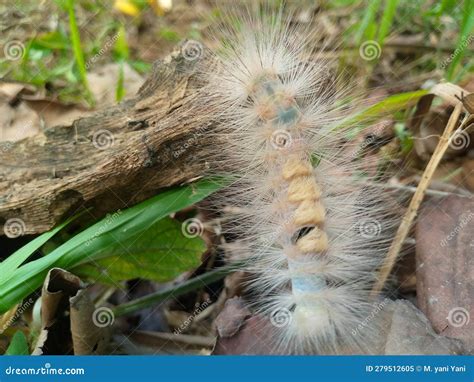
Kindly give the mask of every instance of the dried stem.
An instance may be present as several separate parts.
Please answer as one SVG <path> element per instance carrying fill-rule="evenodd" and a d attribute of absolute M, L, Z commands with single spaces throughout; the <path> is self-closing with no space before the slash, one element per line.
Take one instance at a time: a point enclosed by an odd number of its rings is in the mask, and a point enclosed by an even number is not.
<path fill-rule="evenodd" d="M 449 146 L 452 133 L 457 124 L 462 108 L 462 103 L 457 104 L 450 117 L 446 127 L 434 152 L 423 174 L 420 182 L 414 194 L 407 211 L 404 216 L 389 250 L 384 263 L 380 269 L 378 280 L 372 292 L 375 296 L 383 287 L 395 263 L 403 243 L 407 236 L 412 223 L 416 216 L 420 205 L 424 197 L 433 175 L 442 158 Z"/>

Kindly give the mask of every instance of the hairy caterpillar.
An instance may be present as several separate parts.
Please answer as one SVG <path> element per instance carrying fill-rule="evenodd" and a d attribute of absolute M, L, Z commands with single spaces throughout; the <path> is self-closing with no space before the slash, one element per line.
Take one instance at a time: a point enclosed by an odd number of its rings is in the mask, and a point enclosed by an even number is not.
<path fill-rule="evenodd" d="M 329 64 L 311 52 L 311 33 L 291 24 L 279 10 L 260 14 L 248 11 L 244 17 L 230 16 L 218 34 L 221 45 L 215 52 L 216 67 L 202 69 L 209 82 L 200 99 L 205 108 L 213 110 L 219 126 L 216 135 L 221 143 L 218 148 L 218 163 L 237 178 L 225 195 L 225 203 L 239 208 L 228 217 L 230 230 L 240 238 L 232 247 L 233 258 L 245 261 L 244 269 L 253 276 L 248 286 L 253 293 L 252 306 L 256 312 L 266 315 L 275 321 L 275 346 L 283 352 L 300 354 L 325 353 L 371 352 L 371 344 L 377 333 L 375 320 L 361 333 L 354 329 L 368 317 L 373 308 L 370 293 L 396 221 L 390 216 L 391 206 L 381 191 L 370 186 L 372 181 L 359 160 L 365 148 L 349 142 L 346 134 L 355 126 L 344 126 L 343 122 L 354 108 L 343 103 L 345 89 L 341 92 L 329 74 Z"/>

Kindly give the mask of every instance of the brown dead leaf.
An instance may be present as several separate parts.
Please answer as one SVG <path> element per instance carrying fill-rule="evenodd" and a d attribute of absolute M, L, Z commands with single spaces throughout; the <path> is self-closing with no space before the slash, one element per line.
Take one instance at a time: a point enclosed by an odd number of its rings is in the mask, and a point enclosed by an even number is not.
<path fill-rule="evenodd" d="M 169 333 L 149 331 L 136 330 L 128 336 L 117 336 L 119 341 L 115 338 L 121 349 L 128 354 L 160 354 L 203 355 L 209 355 L 214 345 L 215 341 L 214 337 L 195 335 L 191 335 L 176 333 Z"/>
<path fill-rule="evenodd" d="M 219 337 L 212 354 L 215 355 L 273 355 L 284 354 L 272 345 L 274 342 L 274 329 L 269 320 L 262 316 L 257 315 L 248 318 L 235 334 L 229 337 Z M 220 314 L 225 314 L 225 309 L 224 311 Z"/>
<path fill-rule="evenodd" d="M 385 322 L 389 323 L 384 350 L 384 355 L 412 355 L 457 354 L 461 354 L 463 350 L 462 346 L 458 341 L 437 335 L 432 328 L 430 323 L 420 310 L 407 300 L 396 300 L 387 305 L 385 309 L 385 314 L 389 313 Z"/>
<path fill-rule="evenodd" d="M 76 295 L 70 297 L 70 316 L 72 340 L 75 355 L 93 355 L 104 354 L 110 338 L 110 328 L 113 323 L 114 317 L 112 311 L 106 307 L 100 307 L 95 309 L 87 290 L 79 290 Z"/>
<path fill-rule="evenodd" d="M 35 111 L 39 115 L 43 122 L 44 128 L 60 125 L 68 125 L 78 118 L 92 114 L 93 111 L 85 108 L 79 105 L 71 104 L 64 104 L 54 100 L 46 98 L 32 97 L 22 97 L 23 101 L 27 104 L 29 108 Z"/>
<path fill-rule="evenodd" d="M 7 96 L 9 103 L 14 103 L 21 95 L 28 94 L 35 94 L 36 90 L 33 86 L 28 84 L 17 82 L 8 81 L 0 80 L 0 92 Z"/>
<path fill-rule="evenodd" d="M 462 171 L 463 182 L 467 189 L 469 189 L 472 193 L 474 190 L 474 159 L 468 159 L 464 161 L 462 168 L 463 173 Z"/>
<path fill-rule="evenodd" d="M 9 310 L 0 316 L 0 334 L 2 334 L 11 324 L 14 320 L 16 315 L 17 315 L 17 311 L 20 305 L 21 304 L 17 304 Z"/>
<path fill-rule="evenodd" d="M 215 321 L 216 326 L 220 337 L 230 337 L 234 335 L 240 328 L 244 323 L 246 318 L 248 318 L 251 314 L 251 313 L 240 298 L 235 297 L 226 301 L 224 308 L 220 315 L 219 315 Z"/>
<path fill-rule="evenodd" d="M 463 352 L 462 344 L 456 340 L 437 335 L 422 312 L 407 300 L 400 300 L 394 301 L 387 298 L 374 304 L 374 309 L 368 317 L 366 323 L 361 323 L 361 329 L 357 335 L 372 337 L 374 333 L 372 325 L 379 327 L 379 335 L 375 338 L 371 338 L 371 348 L 365 350 L 369 354 L 383 354 L 390 355 L 413 354 L 458 354 Z M 275 347 L 275 329 L 269 319 L 259 315 L 243 318 L 248 311 L 243 305 L 241 301 L 236 301 L 226 306 L 218 319 L 217 325 L 219 334 L 223 331 L 230 335 L 226 337 L 219 335 L 213 354 L 223 355 L 242 354 L 284 354 L 281 349 Z M 234 330 L 226 330 L 226 325 L 230 325 Z M 238 321 L 233 314 L 239 317 Z"/>
<path fill-rule="evenodd" d="M 443 132 L 455 105 L 459 104 L 462 96 L 468 94 L 468 91 L 461 87 L 451 83 L 441 83 L 435 85 L 430 89 L 430 93 L 420 98 L 413 116 L 410 120 L 408 125 L 415 138 L 414 144 L 417 155 L 424 160 L 428 161 L 438 144 L 440 137 Z M 471 133 L 463 131 L 455 133 L 452 138 L 450 145 L 445 154 L 445 158 L 455 157 L 464 155 L 466 151 L 473 147 L 474 141 Z M 441 105 L 434 107 L 432 106 L 434 95 L 439 97 L 444 101 Z"/>
<path fill-rule="evenodd" d="M 109 339 L 109 327 L 113 320 L 113 313 L 110 317 L 108 308 L 95 308 L 89 296 L 89 292 L 78 277 L 60 268 L 53 268 L 47 274 L 43 287 L 41 301 L 41 331 L 33 352 L 34 355 L 98 354 L 103 353 Z"/>
<path fill-rule="evenodd" d="M 416 230 L 417 246 L 416 250 L 417 262 L 417 297 L 420 308 L 427 315 L 437 333 L 447 336 L 461 339 L 468 350 L 474 352 L 474 259 L 472 255 L 474 246 L 474 199 L 455 195 L 428 203 L 420 215 Z"/>
<path fill-rule="evenodd" d="M 459 86 L 448 82 L 440 83 L 435 85 L 430 89 L 430 93 L 442 98 L 446 102 L 451 105 L 454 106 L 460 102 L 459 98 L 460 99 L 463 94 L 468 94 L 469 92 L 465 89 Z"/>
<path fill-rule="evenodd" d="M 41 301 L 41 319 L 42 323 L 41 334 L 33 352 L 34 355 L 72 354 L 73 349 L 70 334 L 70 321 L 68 316 L 69 306 L 69 297 L 74 295 L 84 286 L 79 278 L 66 271 L 59 268 L 53 268 L 48 272 L 43 285 Z"/>
<path fill-rule="evenodd" d="M 36 134 L 40 131 L 40 119 L 36 113 L 24 103 L 20 101 L 10 102 L 11 98 L 8 94 L 3 93 L 0 87 L 0 141 L 17 141 Z"/>
<path fill-rule="evenodd" d="M 116 92 L 119 76 L 120 68 L 120 64 L 114 63 L 110 63 L 94 70 L 87 75 L 88 81 L 90 85 L 90 89 L 95 99 L 97 108 L 102 108 L 106 106 L 116 105 Z M 126 93 L 125 99 L 136 94 L 143 83 L 143 78 L 135 70 L 125 63 L 124 66 L 124 81 L 123 85 Z"/>

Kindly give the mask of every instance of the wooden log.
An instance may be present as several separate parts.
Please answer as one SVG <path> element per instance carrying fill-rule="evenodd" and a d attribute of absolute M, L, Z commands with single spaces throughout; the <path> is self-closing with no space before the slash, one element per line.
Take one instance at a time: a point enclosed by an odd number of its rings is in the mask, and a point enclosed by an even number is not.
<path fill-rule="evenodd" d="M 128 207 L 154 195 L 162 188 L 185 183 L 202 175 L 205 165 L 206 154 L 211 144 L 204 133 L 212 125 L 198 113 L 190 111 L 190 106 L 204 82 L 196 73 L 196 64 L 208 58 L 200 57 L 189 59 L 178 49 L 165 60 L 156 62 L 151 74 L 134 99 L 126 101 L 114 107 L 99 111 L 91 116 L 79 119 L 67 126 L 57 126 L 48 129 L 35 136 L 13 143 L 4 143 L 0 147 L 0 226 L 10 219 L 20 219 L 24 224 L 24 234 L 37 234 L 48 230 L 83 206 L 92 207 L 91 211 L 97 218 L 109 212 Z"/>

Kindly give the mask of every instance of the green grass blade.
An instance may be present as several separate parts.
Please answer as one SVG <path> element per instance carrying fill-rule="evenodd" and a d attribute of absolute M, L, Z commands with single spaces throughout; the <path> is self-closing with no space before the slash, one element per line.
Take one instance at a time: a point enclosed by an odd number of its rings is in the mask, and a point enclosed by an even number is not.
<path fill-rule="evenodd" d="M 452 11 L 455 7 L 457 3 L 457 0 L 442 0 L 441 5 L 439 12 L 440 15 L 444 13 L 448 13 Z"/>
<path fill-rule="evenodd" d="M 80 215 L 80 214 L 69 219 L 52 230 L 41 235 L 30 242 L 15 252 L 2 262 L 0 264 L 0 286 L 6 282 L 10 279 L 17 268 L 22 264 L 33 254 L 50 239 L 66 226 Z"/>
<path fill-rule="evenodd" d="M 124 82 L 124 64 L 129 58 L 129 49 L 126 37 L 126 33 L 124 25 L 120 25 L 117 34 L 117 40 L 114 47 L 114 54 L 115 58 L 119 63 L 119 74 L 117 82 L 116 93 L 116 101 L 119 102 L 122 100 L 125 95 Z"/>
<path fill-rule="evenodd" d="M 378 31 L 377 40 L 380 46 L 383 46 L 385 39 L 389 33 L 392 25 L 398 3 L 398 0 L 386 0 L 384 11 L 382 17 L 381 23 Z"/>
<path fill-rule="evenodd" d="M 464 57 L 466 53 L 466 50 L 469 50 L 469 46 L 473 39 L 474 23 L 474 1 L 470 0 L 465 0 L 464 5 L 463 13 L 463 17 L 460 34 L 457 44 L 456 48 L 452 56 L 452 59 L 446 71 L 446 80 L 452 80 L 455 75 L 456 69 L 457 67 Z"/>
<path fill-rule="evenodd" d="M 420 90 L 416 91 L 396 94 L 388 97 L 379 102 L 344 120 L 333 129 L 339 129 L 355 125 L 356 126 L 364 123 L 368 123 L 382 117 L 407 108 L 413 106 L 423 96 L 430 92 L 427 90 Z"/>
<path fill-rule="evenodd" d="M 226 181 L 220 180 L 202 180 L 194 184 L 171 189 L 128 209 L 123 211 L 118 217 L 114 218 L 107 217 L 78 234 L 43 258 L 27 263 L 16 270 L 8 283 L 0 285 L 0 314 L 6 311 L 36 289 L 41 286 L 47 272 L 54 267 L 69 269 L 80 264 L 102 258 L 108 247 L 116 244 L 116 236 L 121 237 L 126 240 L 141 232 L 166 216 L 198 202 L 224 186 Z"/>
<path fill-rule="evenodd" d="M 29 355 L 29 348 L 26 336 L 25 335 L 22 331 L 17 331 L 12 338 L 10 344 L 5 353 L 5 355 Z"/>
<path fill-rule="evenodd" d="M 125 94 L 124 83 L 124 61 L 120 61 L 119 66 L 119 73 L 117 82 L 116 93 L 116 101 L 119 102 L 122 100 Z"/>
<path fill-rule="evenodd" d="M 128 60 L 129 58 L 129 48 L 126 36 L 126 32 L 123 24 L 119 26 L 117 33 L 117 38 L 114 47 L 114 53 L 115 59 L 121 61 Z"/>
<path fill-rule="evenodd" d="M 366 10 L 364 14 L 364 17 L 361 22 L 359 27 L 355 33 L 355 43 L 359 45 L 363 42 L 364 37 L 366 38 L 370 38 L 366 33 L 370 26 L 374 24 L 374 20 L 380 5 L 381 0 L 376 0 L 369 2 Z"/>
<path fill-rule="evenodd" d="M 87 79 L 87 72 L 83 53 L 81 43 L 80 35 L 76 19 L 74 7 L 74 0 L 68 0 L 66 4 L 68 12 L 69 18 L 69 22 L 71 37 L 71 41 L 73 48 L 74 55 L 78 70 L 81 81 L 85 89 L 86 93 L 86 98 L 90 104 L 93 104 L 93 98 L 91 93 L 89 87 Z"/>
<path fill-rule="evenodd" d="M 238 264 L 233 264 L 222 267 L 216 269 L 188 280 L 176 287 L 172 287 L 165 290 L 150 294 L 140 298 L 120 305 L 114 308 L 113 310 L 116 317 L 133 313 L 141 309 L 149 307 L 172 297 L 177 297 L 203 287 L 219 280 L 238 269 Z"/>

